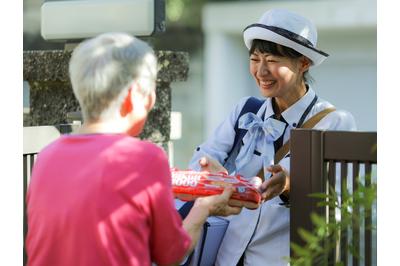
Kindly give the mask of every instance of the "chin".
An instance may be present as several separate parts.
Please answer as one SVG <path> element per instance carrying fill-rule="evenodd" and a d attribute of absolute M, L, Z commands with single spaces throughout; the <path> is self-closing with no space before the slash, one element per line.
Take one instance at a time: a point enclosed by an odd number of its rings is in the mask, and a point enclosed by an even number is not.
<path fill-rule="evenodd" d="M 276 93 L 272 92 L 274 91 L 263 89 L 261 87 L 260 91 L 261 95 L 267 98 L 275 97 L 276 95 Z"/>

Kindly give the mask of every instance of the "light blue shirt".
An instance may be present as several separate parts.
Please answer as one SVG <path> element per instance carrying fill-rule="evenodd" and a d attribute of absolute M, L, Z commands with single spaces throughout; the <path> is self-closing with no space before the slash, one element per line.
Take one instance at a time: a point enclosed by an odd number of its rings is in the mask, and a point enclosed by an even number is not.
<path fill-rule="evenodd" d="M 257 266 L 272 265 L 288 265 L 282 257 L 289 257 L 289 209 L 281 205 L 280 197 L 276 197 L 263 203 L 260 208 L 253 210 L 243 209 L 239 215 L 228 217 L 230 223 L 219 250 L 216 265 L 226 266 L 235 265 L 246 249 L 245 265 Z M 223 164 L 233 144 L 235 136 L 234 126 L 242 108 L 249 97 L 242 98 L 225 120 L 219 125 L 209 139 L 197 148 L 188 167 L 194 170 L 200 170 L 199 159 L 204 156 L 212 157 Z M 257 138 L 254 148 L 262 154 L 258 155 L 253 153 L 250 161 L 236 173 L 248 178 L 255 176 L 262 167 L 267 167 L 272 164 L 279 164 L 290 173 L 290 156 L 285 157 L 279 162 L 273 162 L 274 147 L 272 142 L 267 142 L 261 138 Z M 281 114 L 288 124 L 284 134 L 283 143 L 290 139 L 290 130 L 295 128 L 301 117 L 316 95 L 311 86 L 305 95 Z M 353 131 L 357 128 L 353 117 L 348 111 L 336 110 L 322 119 L 314 128 L 321 130 L 338 130 Z M 319 112 L 334 106 L 323 99 L 319 98 L 306 117 L 305 121 Z M 265 111 L 264 120 L 274 115 L 271 98 L 267 98 L 256 115 L 261 118 Z M 250 132 L 247 132 L 243 139 L 244 145 L 239 153 L 243 152 L 251 139 Z M 265 179 L 270 177 L 266 174 Z"/>

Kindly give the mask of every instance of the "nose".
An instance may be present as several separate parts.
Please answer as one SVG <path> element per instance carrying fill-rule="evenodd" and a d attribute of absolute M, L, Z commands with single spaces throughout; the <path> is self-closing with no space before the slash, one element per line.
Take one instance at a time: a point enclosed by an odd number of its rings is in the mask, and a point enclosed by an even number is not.
<path fill-rule="evenodd" d="M 267 63 L 265 60 L 262 60 L 259 65 L 257 73 L 258 74 L 256 75 L 261 77 L 269 74 L 269 71 Z"/>

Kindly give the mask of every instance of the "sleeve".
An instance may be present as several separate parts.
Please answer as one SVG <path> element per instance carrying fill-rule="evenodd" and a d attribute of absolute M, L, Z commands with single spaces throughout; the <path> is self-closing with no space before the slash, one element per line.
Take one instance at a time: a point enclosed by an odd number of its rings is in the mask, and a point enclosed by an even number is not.
<path fill-rule="evenodd" d="M 237 119 L 243 107 L 246 102 L 250 97 L 243 97 L 238 103 L 222 123 L 216 128 L 211 136 L 202 144 L 197 147 L 189 163 L 189 169 L 200 171 L 200 166 L 198 162 L 201 157 L 206 156 L 210 157 L 218 161 L 222 164 L 226 158 L 228 153 L 231 149 L 234 141 L 235 136 L 235 132 L 234 127 Z"/>
<path fill-rule="evenodd" d="M 151 203 L 151 211 L 152 215 L 150 237 L 150 248 L 153 261 L 159 265 L 168 265 L 176 262 L 184 256 L 191 243 L 191 239 L 182 226 L 182 221 L 178 213 L 175 208 L 172 191 L 170 170 L 166 156 L 161 150 L 160 153 L 153 161 L 151 169 L 152 173 L 151 175 L 156 179 L 154 184 L 149 192 L 149 196 Z"/>

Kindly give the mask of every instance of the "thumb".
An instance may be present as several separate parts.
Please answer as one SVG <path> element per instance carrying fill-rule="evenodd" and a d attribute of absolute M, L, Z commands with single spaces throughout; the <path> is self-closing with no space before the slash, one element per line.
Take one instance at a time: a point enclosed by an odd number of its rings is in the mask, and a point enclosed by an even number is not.
<path fill-rule="evenodd" d="M 228 185 L 230 186 L 226 186 L 224 189 L 223 193 L 221 195 L 224 199 L 229 200 L 233 193 L 234 193 L 235 189 L 232 185 Z"/>

